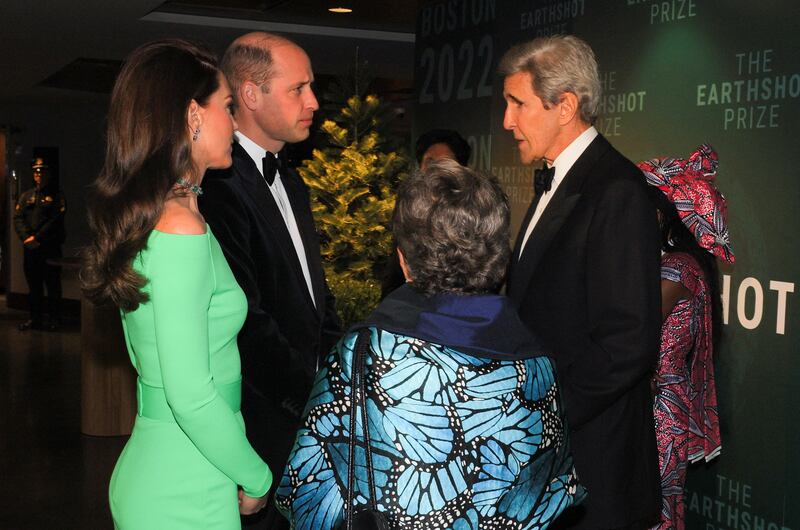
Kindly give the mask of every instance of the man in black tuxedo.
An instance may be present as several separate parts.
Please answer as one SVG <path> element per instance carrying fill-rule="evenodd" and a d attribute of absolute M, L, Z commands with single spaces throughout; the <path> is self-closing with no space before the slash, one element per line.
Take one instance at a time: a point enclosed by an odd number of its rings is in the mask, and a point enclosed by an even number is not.
<path fill-rule="evenodd" d="M 232 153 L 233 165 L 227 170 L 208 172 L 204 181 L 200 207 L 247 298 L 249 311 L 238 339 L 243 375 L 242 409 L 250 441 L 274 473 L 273 493 L 279 482 L 318 364 L 318 359 L 334 345 L 340 333 L 340 323 L 322 269 L 318 238 L 310 208 L 307 188 L 297 174 L 283 164 L 280 153 L 285 144 L 306 140 L 318 103 L 312 90 L 313 74 L 308 56 L 299 46 L 282 37 L 256 31 L 234 40 L 224 55 L 221 65 L 236 99 L 235 117 L 238 127 Z M 247 528 L 288 528 L 288 524 L 270 502 L 262 515 L 244 522 Z"/>
<path fill-rule="evenodd" d="M 513 132 L 523 164 L 542 160 L 548 168 L 536 172 L 537 193 L 522 223 L 509 270 L 507 294 L 516 304 L 523 322 L 547 343 L 555 358 L 562 387 L 576 469 L 589 494 L 583 505 L 565 513 L 554 526 L 561 528 L 601 530 L 646 528 L 657 521 L 660 505 L 660 484 L 649 378 L 657 362 L 660 330 L 659 241 L 655 209 L 649 202 L 641 172 L 593 128 L 600 96 L 600 82 L 594 53 L 586 43 L 572 36 L 556 36 L 537 39 L 514 47 L 505 54 L 500 65 L 506 103 L 503 127 Z"/>

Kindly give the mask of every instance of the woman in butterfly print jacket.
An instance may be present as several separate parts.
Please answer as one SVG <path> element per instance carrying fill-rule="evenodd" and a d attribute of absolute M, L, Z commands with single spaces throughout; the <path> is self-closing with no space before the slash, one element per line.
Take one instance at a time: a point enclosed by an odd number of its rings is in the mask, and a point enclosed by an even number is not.
<path fill-rule="evenodd" d="M 304 413 L 304 418 L 276 495 L 276 504 L 297 530 L 325 530 L 339 527 L 344 519 L 347 492 L 350 401 L 353 354 L 359 329 L 368 329 L 370 339 L 365 362 L 366 406 L 378 511 L 385 513 L 392 527 L 467 530 L 502 528 L 544 529 L 567 507 L 580 501 L 585 494 L 573 467 L 553 364 L 534 337 L 530 335 L 505 297 L 493 294 L 503 279 L 509 254 L 509 207 L 497 182 L 447 160 L 432 164 L 426 171 L 410 178 L 399 191 L 393 222 L 402 266 L 409 282 L 388 296 L 367 320 L 349 331 L 323 362 Z M 354 507 L 367 506 L 369 497 L 361 410 L 357 410 Z"/>

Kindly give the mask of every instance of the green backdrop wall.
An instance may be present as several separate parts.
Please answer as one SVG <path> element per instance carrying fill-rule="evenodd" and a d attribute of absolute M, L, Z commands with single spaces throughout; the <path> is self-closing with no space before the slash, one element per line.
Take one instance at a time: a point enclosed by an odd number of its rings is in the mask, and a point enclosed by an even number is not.
<path fill-rule="evenodd" d="M 633 161 L 666 155 L 684 157 L 702 142 L 710 143 L 720 155 L 718 185 L 728 199 L 730 232 L 737 259 L 734 269 L 723 269 L 724 336 L 716 363 L 723 442 L 722 454 L 713 464 L 690 467 L 687 487 L 688 529 L 800 530 L 800 329 L 797 284 L 800 274 L 800 253 L 795 237 L 800 231 L 800 173 L 797 169 L 800 104 L 800 6 L 796 0 L 545 0 L 444 0 L 422 4 L 417 24 L 415 133 L 439 126 L 459 130 L 473 146 L 472 166 L 498 175 L 512 203 L 512 221 L 516 230 L 532 197 L 532 168 L 521 165 L 509 132 L 503 130 L 502 80 L 496 74 L 497 60 L 512 44 L 555 33 L 573 33 L 588 41 L 598 56 L 605 91 L 598 130 Z"/>

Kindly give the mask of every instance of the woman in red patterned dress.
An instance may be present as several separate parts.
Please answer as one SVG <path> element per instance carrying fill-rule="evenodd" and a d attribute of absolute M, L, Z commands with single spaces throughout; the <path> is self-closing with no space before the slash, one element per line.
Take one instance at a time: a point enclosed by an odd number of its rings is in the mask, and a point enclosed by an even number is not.
<path fill-rule="evenodd" d="M 659 361 L 654 380 L 654 409 L 661 475 L 663 500 L 660 524 L 653 528 L 660 530 L 683 530 L 685 526 L 684 487 L 688 462 L 708 461 L 720 454 L 721 447 L 713 362 L 713 351 L 721 330 L 717 257 L 733 264 L 734 258 L 728 239 L 725 200 L 713 184 L 718 163 L 716 153 L 704 144 L 686 160 L 669 158 L 652 160 L 638 165 L 644 172 L 658 208 L 662 237 L 662 309 L 663 321 Z"/>

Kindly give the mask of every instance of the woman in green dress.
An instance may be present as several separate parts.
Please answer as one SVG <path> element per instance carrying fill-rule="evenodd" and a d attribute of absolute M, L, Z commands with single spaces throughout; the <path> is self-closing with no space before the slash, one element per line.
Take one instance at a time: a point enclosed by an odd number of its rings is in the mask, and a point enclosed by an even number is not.
<path fill-rule="evenodd" d="M 83 274 L 85 292 L 93 302 L 112 302 L 120 308 L 130 358 L 138 374 L 137 387 L 138 412 L 133 432 L 117 463 L 110 483 L 110 505 L 116 529 L 239 529 L 239 514 L 251 514 L 262 508 L 273 479 L 269 468 L 248 444 L 240 411 L 241 373 L 236 337 L 246 315 L 246 301 L 215 239 L 196 207 L 201 180 L 207 168 L 224 168 L 231 164 L 231 142 L 236 125 L 231 114 L 232 96 L 212 54 L 185 41 L 169 40 L 147 44 L 134 51 L 120 72 L 111 99 L 108 120 L 107 156 L 104 168 L 94 184 L 88 215 L 93 237 Z"/>

